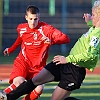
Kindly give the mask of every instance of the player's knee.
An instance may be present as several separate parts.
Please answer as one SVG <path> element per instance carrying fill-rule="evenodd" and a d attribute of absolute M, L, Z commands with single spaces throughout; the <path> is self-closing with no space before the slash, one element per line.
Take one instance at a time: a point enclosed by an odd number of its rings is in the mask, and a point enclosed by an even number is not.
<path fill-rule="evenodd" d="M 14 81 L 13 84 L 17 87 L 22 83 L 25 81 Z"/>
<path fill-rule="evenodd" d="M 34 77 L 32 80 L 32 82 L 35 83 L 33 84 L 37 86 L 41 84 L 42 84 L 42 82 L 40 78 Z"/>
<path fill-rule="evenodd" d="M 24 78 L 20 78 L 18 77 L 13 80 L 13 84 L 17 87 L 26 80 Z"/>

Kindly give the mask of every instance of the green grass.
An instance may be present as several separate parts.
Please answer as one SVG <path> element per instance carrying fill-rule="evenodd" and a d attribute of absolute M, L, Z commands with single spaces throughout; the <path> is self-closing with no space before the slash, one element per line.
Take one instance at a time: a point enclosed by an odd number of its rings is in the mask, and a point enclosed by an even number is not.
<path fill-rule="evenodd" d="M 86 77 L 80 89 L 76 90 L 72 92 L 71 96 L 78 98 L 82 100 L 100 100 L 100 76 L 98 75 L 90 75 L 92 76 L 89 75 L 87 76 Z M 53 91 L 57 84 L 57 82 L 53 82 L 45 84 L 45 88 L 42 95 L 41 96 L 38 100 L 50 100 L 51 94 L 52 96 Z M 7 83 L 3 83 L 1 84 L 0 85 L 0 89 L 4 90 L 3 89 L 8 86 L 8 84 Z M 20 98 L 16 100 L 21 100 L 21 98 Z"/>

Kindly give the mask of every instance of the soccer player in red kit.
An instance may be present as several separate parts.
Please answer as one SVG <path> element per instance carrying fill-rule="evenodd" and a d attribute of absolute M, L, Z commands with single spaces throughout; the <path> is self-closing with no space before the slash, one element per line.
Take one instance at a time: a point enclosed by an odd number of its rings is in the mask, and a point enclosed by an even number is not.
<path fill-rule="evenodd" d="M 56 44 L 65 44 L 70 42 L 70 40 L 68 36 L 52 26 L 46 23 L 39 20 L 40 18 L 39 10 L 38 7 L 31 5 L 27 7 L 26 12 L 25 18 L 27 21 L 27 23 L 23 23 L 18 25 L 17 29 L 18 33 L 18 36 L 14 44 L 10 47 L 5 49 L 4 51 L 4 55 L 8 55 L 14 51 L 19 45 L 21 45 L 21 49 L 18 55 L 14 61 L 14 66 L 12 72 L 10 76 L 10 81 L 9 79 L 10 85 L 10 86 L 5 89 L 4 92 L 9 93 L 17 87 L 23 82 L 26 80 L 28 80 L 35 76 L 43 69 L 46 64 L 46 61 L 48 57 L 48 51 L 51 45 Z M 41 95 L 44 85 L 39 85 L 29 94 L 25 96 L 22 100 L 35 100 Z"/>

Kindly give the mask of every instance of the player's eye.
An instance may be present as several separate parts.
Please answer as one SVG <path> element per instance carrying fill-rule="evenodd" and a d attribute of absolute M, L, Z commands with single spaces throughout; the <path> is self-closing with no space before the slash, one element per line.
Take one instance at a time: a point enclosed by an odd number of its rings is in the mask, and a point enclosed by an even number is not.
<path fill-rule="evenodd" d="M 37 18 L 33 19 L 35 20 L 39 19 Z"/>
<path fill-rule="evenodd" d="M 32 20 L 32 18 L 29 19 Z"/>

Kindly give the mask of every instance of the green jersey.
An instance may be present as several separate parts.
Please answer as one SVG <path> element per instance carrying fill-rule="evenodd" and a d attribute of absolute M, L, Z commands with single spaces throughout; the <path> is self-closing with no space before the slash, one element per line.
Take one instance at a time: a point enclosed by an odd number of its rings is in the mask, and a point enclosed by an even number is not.
<path fill-rule="evenodd" d="M 100 28 L 95 28 L 91 27 L 88 31 L 88 32 L 82 35 L 78 40 L 74 46 L 71 50 L 70 53 L 66 58 L 67 62 L 74 63 L 78 65 L 86 68 L 90 70 L 91 71 L 93 71 L 96 65 L 99 58 L 100 48 Z"/>
<path fill-rule="evenodd" d="M 87 26 L 92 27 L 92 20 L 90 20 L 87 22 Z"/>

